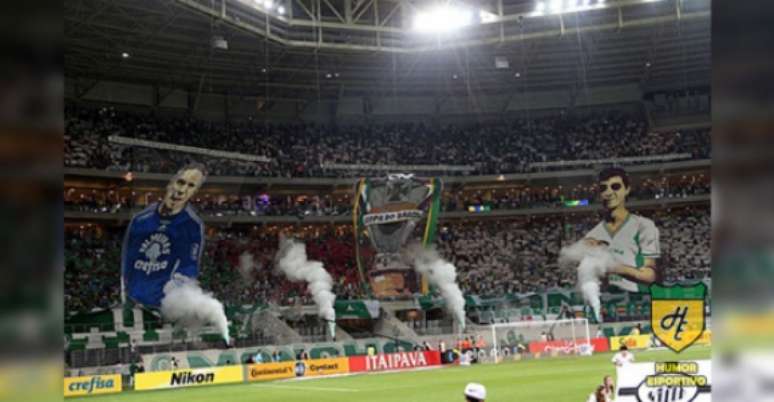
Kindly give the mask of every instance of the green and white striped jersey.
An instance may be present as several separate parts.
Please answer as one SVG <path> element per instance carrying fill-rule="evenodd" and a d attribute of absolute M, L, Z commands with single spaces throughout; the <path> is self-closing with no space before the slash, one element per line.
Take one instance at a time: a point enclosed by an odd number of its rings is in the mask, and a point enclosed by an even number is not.
<path fill-rule="evenodd" d="M 645 258 L 658 258 L 660 254 L 659 231 L 651 219 L 629 213 L 624 222 L 617 231 L 611 232 L 603 221 L 596 225 L 585 237 L 601 241 L 609 243 L 609 250 L 617 261 L 626 265 L 638 268 L 644 266 Z M 631 292 L 647 292 L 646 286 L 639 285 L 635 282 L 617 275 L 612 275 L 608 278 L 610 284 Z"/>

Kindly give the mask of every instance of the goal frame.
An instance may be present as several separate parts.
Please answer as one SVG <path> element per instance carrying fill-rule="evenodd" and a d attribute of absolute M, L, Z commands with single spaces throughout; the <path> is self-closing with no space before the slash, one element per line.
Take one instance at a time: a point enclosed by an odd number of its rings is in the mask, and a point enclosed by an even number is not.
<path fill-rule="evenodd" d="M 576 329 L 576 324 L 580 324 L 581 329 L 585 334 L 585 338 L 589 344 L 591 342 L 591 338 L 589 322 L 588 318 L 568 318 L 564 319 L 522 321 L 507 323 L 500 323 L 490 324 L 493 346 L 495 350 L 499 350 L 497 334 L 497 329 L 504 328 L 515 328 L 534 327 L 538 326 L 543 327 L 548 327 L 560 324 L 570 324 L 573 342 L 577 345 L 578 343 L 578 331 Z"/>

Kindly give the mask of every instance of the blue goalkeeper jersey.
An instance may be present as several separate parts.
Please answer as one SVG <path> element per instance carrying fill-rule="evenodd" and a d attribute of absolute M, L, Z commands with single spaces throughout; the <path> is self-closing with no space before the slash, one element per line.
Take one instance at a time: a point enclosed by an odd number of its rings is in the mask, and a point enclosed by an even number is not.
<path fill-rule="evenodd" d="M 146 306 L 159 307 L 164 294 L 164 285 L 177 273 L 194 279 L 198 276 L 199 264 L 204 246 L 204 225 L 190 205 L 174 216 L 161 216 L 158 211 L 158 204 L 155 203 L 133 217 L 126 232 L 122 248 L 121 267 L 125 291 L 131 299 Z"/>

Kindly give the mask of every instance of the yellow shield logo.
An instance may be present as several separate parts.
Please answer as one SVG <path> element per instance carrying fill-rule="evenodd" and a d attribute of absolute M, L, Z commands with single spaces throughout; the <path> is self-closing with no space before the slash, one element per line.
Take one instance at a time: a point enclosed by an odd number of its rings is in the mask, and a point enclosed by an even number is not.
<path fill-rule="evenodd" d="M 677 354 L 699 339 L 706 328 L 705 315 L 705 299 L 707 288 L 705 284 L 701 283 L 696 285 L 688 286 L 679 285 L 668 287 L 657 285 L 650 286 L 651 302 L 651 324 L 655 337 Z"/>

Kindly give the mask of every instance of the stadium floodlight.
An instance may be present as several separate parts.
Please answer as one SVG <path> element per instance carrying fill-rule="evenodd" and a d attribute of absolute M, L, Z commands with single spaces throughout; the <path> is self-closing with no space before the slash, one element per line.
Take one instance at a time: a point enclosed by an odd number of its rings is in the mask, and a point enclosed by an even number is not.
<path fill-rule="evenodd" d="M 280 5 L 277 9 L 278 14 L 283 15 L 284 15 L 286 11 L 284 6 Z"/>
<path fill-rule="evenodd" d="M 273 6 L 274 5 L 273 0 L 264 0 L 263 4 L 266 9 L 271 9 Z"/>
<path fill-rule="evenodd" d="M 497 21 L 498 16 L 497 15 L 490 12 L 484 10 L 480 10 L 479 15 L 481 23 L 491 23 Z"/>
<path fill-rule="evenodd" d="M 441 6 L 422 12 L 417 13 L 414 18 L 413 28 L 416 31 L 424 33 L 443 33 L 452 31 L 472 24 L 473 20 L 473 15 L 469 10 L 461 8 L 445 6 Z"/>
<path fill-rule="evenodd" d="M 536 3 L 534 14 L 538 15 L 542 15 L 545 11 L 545 3 L 542 1 L 540 1 Z"/>
<path fill-rule="evenodd" d="M 557 14 L 562 12 L 562 8 L 563 2 L 562 0 L 550 0 L 549 6 L 551 14 L 552 13 Z"/>
<path fill-rule="evenodd" d="M 122 51 L 121 56 L 123 59 L 127 59 L 130 58 L 130 54 L 127 52 L 123 52 Z"/>

